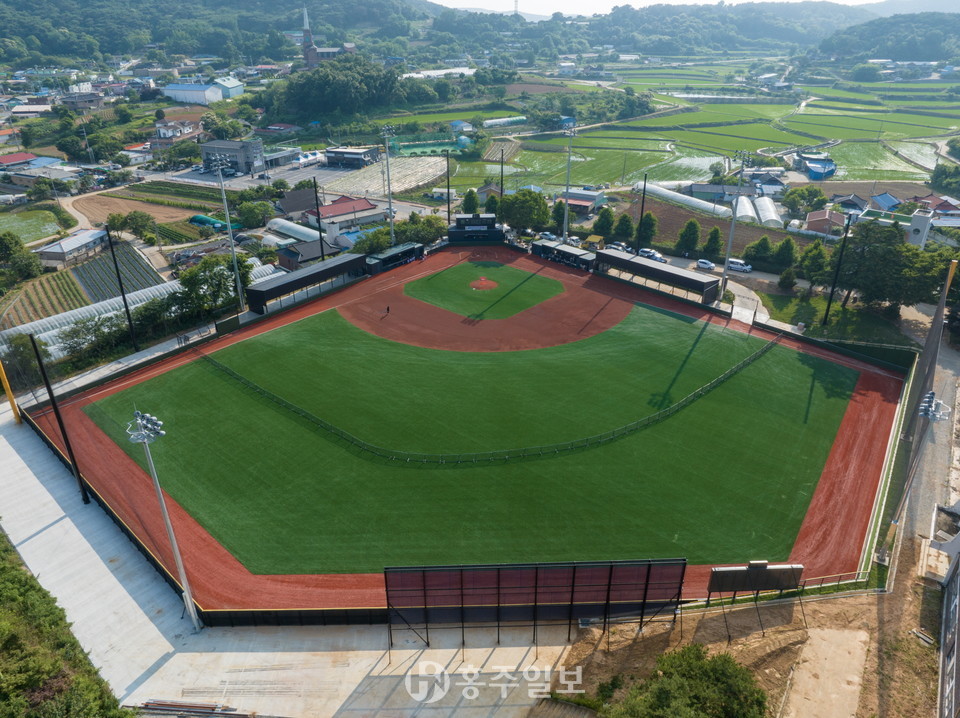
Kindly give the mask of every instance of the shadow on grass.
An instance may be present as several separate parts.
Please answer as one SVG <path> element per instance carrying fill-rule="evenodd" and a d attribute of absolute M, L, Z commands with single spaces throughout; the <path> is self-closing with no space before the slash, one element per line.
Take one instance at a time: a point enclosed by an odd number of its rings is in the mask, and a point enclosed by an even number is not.
<path fill-rule="evenodd" d="M 473 320 L 482 320 L 489 311 L 508 298 L 512 294 L 521 288 L 522 286 L 536 277 L 543 271 L 543 267 L 534 272 L 530 273 L 508 291 L 487 306 L 479 312 L 469 315 L 466 319 Z M 498 266 L 503 266 L 498 263 L 486 263 Z"/>

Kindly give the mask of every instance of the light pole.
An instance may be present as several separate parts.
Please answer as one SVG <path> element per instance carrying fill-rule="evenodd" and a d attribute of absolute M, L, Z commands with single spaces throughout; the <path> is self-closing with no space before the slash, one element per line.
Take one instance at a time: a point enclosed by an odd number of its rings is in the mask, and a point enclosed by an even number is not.
<path fill-rule="evenodd" d="M 737 187 L 737 193 L 732 206 L 731 224 L 728 239 L 720 286 L 720 301 L 722 302 L 726 290 L 728 279 L 728 266 L 732 250 L 736 224 L 736 210 L 740 197 L 740 190 L 746 162 L 751 153 L 744 150 L 736 150 L 733 157 L 740 160 L 740 169 Z"/>
<path fill-rule="evenodd" d="M 197 632 L 203 627 L 196 610 L 188 579 L 170 519 L 149 446 L 156 438 L 164 436 L 166 432 L 161 429 L 163 422 L 151 415 L 135 411 L 133 421 L 129 422 L 126 430 L 132 443 L 139 443 L 143 445 L 150 473 L 158 499 L 162 515 L 176 564 L 183 592 L 182 596 L 186 610 Z"/>
<path fill-rule="evenodd" d="M 566 173 L 566 189 L 564 197 L 564 218 L 562 238 L 565 243 L 568 238 L 569 218 L 569 209 L 572 153 L 572 144 L 573 138 L 576 134 L 576 129 L 571 129 L 566 132 L 568 136 L 568 153 Z"/>
<path fill-rule="evenodd" d="M 392 247 L 396 244 L 394 224 L 394 213 L 393 209 L 389 157 L 390 153 L 389 138 L 393 136 L 392 126 L 383 126 L 382 135 L 384 139 L 386 172 L 387 196 L 388 206 L 390 237 L 390 243 Z"/>
<path fill-rule="evenodd" d="M 244 313 L 246 310 L 242 284 L 239 271 L 231 222 L 227 200 L 225 192 L 225 188 L 222 170 L 228 164 L 227 159 L 224 155 L 213 155 L 211 158 L 211 163 L 216 170 L 220 186 L 231 253 L 233 269 L 235 278 L 235 287 L 240 309 L 240 313 Z"/>

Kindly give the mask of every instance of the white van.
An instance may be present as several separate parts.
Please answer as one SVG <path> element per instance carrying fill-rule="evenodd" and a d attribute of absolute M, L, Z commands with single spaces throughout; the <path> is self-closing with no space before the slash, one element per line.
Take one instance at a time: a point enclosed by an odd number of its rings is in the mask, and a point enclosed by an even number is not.
<path fill-rule="evenodd" d="M 747 273 L 752 272 L 752 266 L 740 259 L 732 258 L 727 261 L 727 267 L 732 271 L 737 271 Z"/>

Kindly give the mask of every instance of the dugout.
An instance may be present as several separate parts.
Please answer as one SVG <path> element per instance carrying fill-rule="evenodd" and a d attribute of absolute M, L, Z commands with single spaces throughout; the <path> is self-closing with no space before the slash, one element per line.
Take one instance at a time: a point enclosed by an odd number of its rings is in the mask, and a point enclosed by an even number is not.
<path fill-rule="evenodd" d="M 597 252 L 594 271 L 600 274 L 626 274 L 629 281 L 635 281 L 639 277 L 643 284 L 662 291 L 660 285 L 665 285 L 670 288 L 678 288 L 699 295 L 699 302 L 703 304 L 711 304 L 719 298 L 719 278 L 709 276 L 617 250 L 604 249 Z"/>
<path fill-rule="evenodd" d="M 537 240 L 531 244 L 531 251 L 534 255 L 569 266 L 588 271 L 592 270 L 597 256 L 588 250 L 551 240 Z"/>
<path fill-rule="evenodd" d="M 269 302 L 291 295 L 297 292 L 329 282 L 331 285 L 328 289 L 342 286 L 365 275 L 366 259 L 363 255 L 351 254 L 343 254 L 292 272 L 272 276 L 265 280 L 247 287 L 245 293 L 250 310 L 259 314 L 264 314 Z M 326 290 L 321 288 L 318 294 Z"/>
<path fill-rule="evenodd" d="M 365 260 L 366 273 L 373 275 L 383 272 L 423 257 L 424 253 L 424 244 L 408 242 L 393 247 L 383 252 L 367 256 Z"/>

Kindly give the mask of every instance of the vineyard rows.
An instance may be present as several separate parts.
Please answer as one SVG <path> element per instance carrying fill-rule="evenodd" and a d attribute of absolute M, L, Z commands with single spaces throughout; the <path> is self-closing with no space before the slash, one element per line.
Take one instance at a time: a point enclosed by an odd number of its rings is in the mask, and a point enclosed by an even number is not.
<path fill-rule="evenodd" d="M 131 190 L 143 193 L 165 195 L 173 197 L 199 200 L 204 202 L 221 203 L 222 199 L 219 188 L 164 181 L 149 181 L 130 186 Z M 235 202 L 239 193 L 235 189 L 226 191 L 228 202 Z"/>
<path fill-rule="evenodd" d="M 181 221 L 177 222 L 166 223 L 157 225 L 157 232 L 160 238 L 169 243 L 179 244 L 198 241 L 201 237 L 195 226 L 185 222 Z"/>
<path fill-rule="evenodd" d="M 107 250 L 95 258 L 71 268 L 71 272 L 93 302 L 97 302 L 119 296 L 120 292 L 112 259 Z M 124 242 L 118 242 L 115 248 L 125 291 L 129 293 L 162 283 L 163 279 L 154 270 L 131 246 Z"/>
<path fill-rule="evenodd" d="M 0 314 L 3 318 L 2 327 L 16 326 L 87 305 L 89 301 L 72 275 L 67 272 L 58 272 L 44 275 L 23 285 L 19 291 L 12 293 L 0 308 Z"/>

